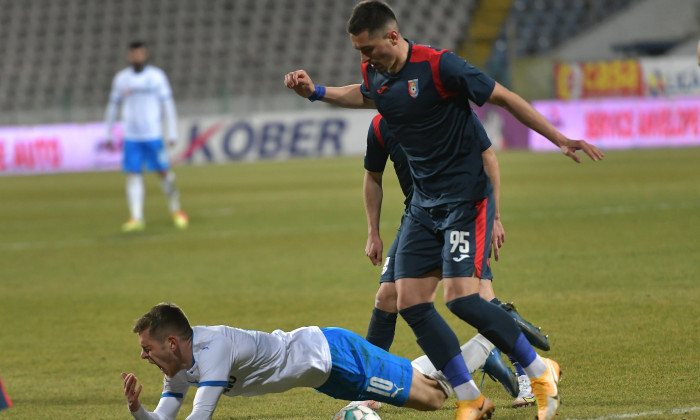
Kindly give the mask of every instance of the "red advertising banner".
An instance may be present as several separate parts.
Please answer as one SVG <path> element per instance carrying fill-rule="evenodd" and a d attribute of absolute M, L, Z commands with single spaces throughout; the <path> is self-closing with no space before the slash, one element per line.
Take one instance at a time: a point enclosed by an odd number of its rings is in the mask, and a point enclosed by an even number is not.
<path fill-rule="evenodd" d="M 556 63 L 554 71 L 555 94 L 558 99 L 568 99 L 591 98 L 619 96 L 640 96 L 644 94 L 644 86 L 642 68 L 638 60 L 634 59 L 573 63 Z"/>

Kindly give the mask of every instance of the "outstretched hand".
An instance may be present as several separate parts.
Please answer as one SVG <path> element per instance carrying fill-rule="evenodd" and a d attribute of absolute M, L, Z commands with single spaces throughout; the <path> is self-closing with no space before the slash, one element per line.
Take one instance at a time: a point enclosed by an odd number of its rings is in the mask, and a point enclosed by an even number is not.
<path fill-rule="evenodd" d="M 303 70 L 296 70 L 285 75 L 285 84 L 288 88 L 292 89 L 300 96 L 304 98 L 309 98 L 313 94 L 315 90 L 315 86 L 313 82 L 307 73 Z"/>
<path fill-rule="evenodd" d="M 604 155 L 598 148 L 590 144 L 583 140 L 574 140 L 568 139 L 560 148 L 563 154 L 571 158 L 577 163 L 581 163 L 581 159 L 577 154 L 576 156 L 576 151 L 581 150 L 585 153 L 594 161 L 603 160 Z"/>
<path fill-rule="evenodd" d="M 121 375 L 124 380 L 124 394 L 126 398 L 129 410 L 132 412 L 138 411 L 141 405 L 139 397 L 142 389 L 142 385 L 139 385 L 138 390 L 136 387 L 138 380 L 135 375 L 131 373 L 127 374 L 122 371 Z"/>

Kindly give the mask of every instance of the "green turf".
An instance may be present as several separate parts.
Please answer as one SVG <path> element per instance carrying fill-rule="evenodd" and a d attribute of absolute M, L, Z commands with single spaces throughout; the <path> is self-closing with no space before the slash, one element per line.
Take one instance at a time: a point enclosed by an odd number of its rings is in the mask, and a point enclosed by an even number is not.
<path fill-rule="evenodd" d="M 167 300 L 181 304 L 194 324 L 227 324 L 256 330 L 291 329 L 303 325 L 342 326 L 364 335 L 380 273 L 364 256 L 366 228 L 361 196 L 362 158 L 352 158 L 178 168 L 178 181 L 192 225 L 185 232 L 173 229 L 156 179 L 147 179 L 147 230 L 126 236 L 118 231 L 127 214 L 121 173 L 106 173 L 0 178 L 0 374 L 15 406 L 0 413 L 0 419 L 129 419 L 122 393 L 121 371 L 135 372 L 144 385 L 143 404 L 153 410 L 161 391 L 160 372 L 140 359 L 136 336 L 130 332 L 132 322 L 153 304 Z M 500 153 L 503 180 L 502 213 L 507 238 L 500 263 L 493 263 L 496 293 L 505 301 L 515 301 L 523 315 L 544 327 L 552 342 L 551 356 L 561 363 L 564 373 L 561 391 L 564 403 L 559 419 L 587 418 L 700 406 L 697 373 L 700 369 L 700 148 L 691 149 L 608 152 L 604 162 L 576 164 L 557 154 Z M 215 419 L 328 419 L 344 404 L 307 389 L 282 394 L 252 398 L 222 398 Z M 403 210 L 397 180 L 387 174 L 382 230 L 387 249 Z M 535 409 L 512 410 L 508 395 L 488 379 L 484 390 L 497 404 L 496 419 L 532 418 Z M 451 419 L 451 407 L 432 414 L 386 407 L 380 414 L 386 419 Z M 392 351 L 411 358 L 421 354 L 409 329 L 401 322 Z M 438 297 L 438 307 L 463 341 L 475 332 L 450 314 Z M 682 414 L 651 415 L 646 418 L 700 418 L 700 410 Z M 187 417 L 194 392 L 190 393 L 179 418 Z"/>

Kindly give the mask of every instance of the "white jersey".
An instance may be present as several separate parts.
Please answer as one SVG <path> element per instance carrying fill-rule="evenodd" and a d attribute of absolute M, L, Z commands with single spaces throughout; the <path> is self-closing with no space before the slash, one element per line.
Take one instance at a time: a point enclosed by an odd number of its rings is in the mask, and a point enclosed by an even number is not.
<path fill-rule="evenodd" d="M 225 326 L 195 326 L 193 330 L 192 346 L 193 358 L 191 368 L 179 372 L 171 378 L 165 377 L 163 393 L 159 405 L 153 413 L 147 411 L 142 407 L 132 415 L 137 419 L 174 419 L 189 387 L 197 387 L 193 410 L 188 419 L 209 419 L 221 394 L 229 396 L 250 396 L 282 392 L 298 387 L 318 387 L 325 383 L 331 373 L 332 363 L 329 345 L 321 329 L 317 327 L 304 327 L 288 332 L 277 330 L 271 333 L 241 329 Z"/>
<path fill-rule="evenodd" d="M 329 347 L 324 335 L 318 327 L 303 327 L 287 333 L 279 330 L 270 333 L 239 329 L 226 326 L 215 326 L 209 327 L 199 326 L 193 328 L 193 365 L 190 369 L 181 371 L 172 378 L 166 378 L 164 392 L 181 392 L 190 386 L 226 386 L 224 394 L 230 396 L 253 396 L 262 394 L 283 392 L 296 387 L 317 387 L 323 384 L 329 376 L 332 364 Z"/>
<path fill-rule="evenodd" d="M 115 76 L 106 113 L 107 138 L 112 139 L 112 126 L 116 117 L 117 107 L 121 104 L 121 117 L 123 122 L 125 139 L 139 141 L 163 139 L 163 107 L 167 118 L 169 139 L 177 139 L 176 114 L 170 84 L 164 72 L 160 69 L 147 64 L 140 72 L 136 72 L 132 67 L 125 68 Z"/>

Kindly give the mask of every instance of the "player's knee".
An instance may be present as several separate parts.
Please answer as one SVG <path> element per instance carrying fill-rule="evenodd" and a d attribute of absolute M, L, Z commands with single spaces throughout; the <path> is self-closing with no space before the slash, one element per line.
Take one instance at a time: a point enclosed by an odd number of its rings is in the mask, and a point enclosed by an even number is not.
<path fill-rule="evenodd" d="M 395 313 L 398 311 L 397 306 L 397 296 L 395 287 L 383 287 L 382 285 L 379 289 L 375 297 L 375 307 L 383 311 L 388 312 Z"/>
<path fill-rule="evenodd" d="M 446 279 L 443 285 L 444 291 L 444 300 L 447 302 L 463 297 L 479 293 L 480 289 L 480 279 L 474 277 L 470 277 L 462 280 L 454 279 Z"/>
<path fill-rule="evenodd" d="M 170 182 L 174 182 L 175 180 L 175 174 L 172 170 L 166 169 L 164 170 L 160 170 L 157 172 L 160 178 L 164 180 L 166 180 Z"/>
<path fill-rule="evenodd" d="M 485 300 L 490 302 L 495 298 L 495 294 L 493 289 L 492 280 L 490 279 L 480 279 L 479 286 L 479 295 Z"/>

